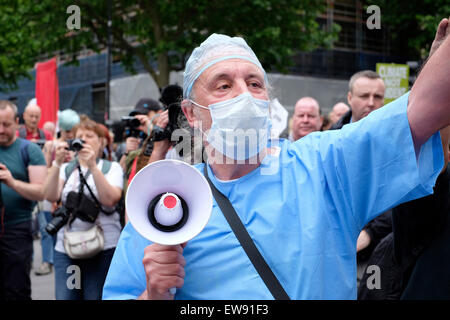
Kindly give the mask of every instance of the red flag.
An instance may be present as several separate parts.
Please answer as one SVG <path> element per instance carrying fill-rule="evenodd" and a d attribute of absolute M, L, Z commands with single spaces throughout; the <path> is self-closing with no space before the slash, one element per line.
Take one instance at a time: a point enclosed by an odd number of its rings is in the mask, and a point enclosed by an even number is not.
<path fill-rule="evenodd" d="M 57 67 L 56 57 L 50 60 L 42 63 L 38 63 L 36 67 L 36 83 L 35 94 L 38 106 L 41 108 L 42 114 L 39 124 L 39 128 L 42 128 L 43 124 L 48 121 L 54 122 L 56 125 L 57 117 L 57 113 L 59 109 L 59 92 L 57 75 L 56 71 Z"/>

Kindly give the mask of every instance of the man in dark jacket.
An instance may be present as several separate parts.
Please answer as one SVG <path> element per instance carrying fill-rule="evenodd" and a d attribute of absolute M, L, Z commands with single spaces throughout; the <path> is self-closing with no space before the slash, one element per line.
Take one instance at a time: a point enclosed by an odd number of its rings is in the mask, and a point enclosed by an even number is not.
<path fill-rule="evenodd" d="M 339 119 L 330 129 L 340 129 L 344 125 L 349 123 L 358 121 L 366 116 L 371 112 L 383 106 L 384 100 L 385 86 L 383 81 L 379 75 L 375 72 L 370 70 L 356 72 L 350 79 L 349 84 L 349 91 L 347 95 L 347 99 L 351 109 Z"/>
<path fill-rule="evenodd" d="M 363 276 L 358 291 L 358 299 L 363 300 L 431 299 L 450 299 L 450 168 L 449 164 L 441 173 L 436 182 L 432 195 L 402 204 L 392 210 L 392 226 L 393 231 L 378 244 L 368 262 L 369 267 L 376 266 L 376 269 L 367 269 Z M 447 162 L 449 158 L 449 148 L 450 126 L 441 131 L 443 145 L 448 146 L 445 154 Z M 377 270 L 378 275 L 369 270 Z M 377 286 L 374 282 L 378 282 Z"/>
<path fill-rule="evenodd" d="M 383 104 L 385 87 L 381 77 L 376 73 L 369 70 L 354 73 L 349 83 L 348 101 L 351 109 L 334 125 L 329 129 L 340 129 L 346 124 L 357 121 L 366 116 L 372 111 L 380 108 Z M 361 232 L 358 238 L 357 244 L 358 260 L 358 280 L 361 280 L 361 269 L 367 265 L 367 261 L 375 248 L 385 236 L 389 234 L 392 229 L 391 212 L 387 211 L 366 225 Z M 433 55 L 445 39 L 450 32 L 449 19 L 442 19 L 438 26 L 436 34 L 431 47 L 429 57 Z"/>

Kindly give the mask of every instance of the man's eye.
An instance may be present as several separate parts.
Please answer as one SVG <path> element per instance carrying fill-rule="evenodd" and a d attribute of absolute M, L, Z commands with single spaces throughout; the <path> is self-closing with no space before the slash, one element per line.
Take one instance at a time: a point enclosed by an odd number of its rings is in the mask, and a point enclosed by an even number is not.
<path fill-rule="evenodd" d="M 231 87 L 227 84 L 221 84 L 223 85 L 219 85 L 218 88 L 219 89 L 224 90 L 229 88 Z"/>
<path fill-rule="evenodd" d="M 263 86 L 258 82 L 251 82 L 250 85 L 251 87 L 260 88 Z"/>

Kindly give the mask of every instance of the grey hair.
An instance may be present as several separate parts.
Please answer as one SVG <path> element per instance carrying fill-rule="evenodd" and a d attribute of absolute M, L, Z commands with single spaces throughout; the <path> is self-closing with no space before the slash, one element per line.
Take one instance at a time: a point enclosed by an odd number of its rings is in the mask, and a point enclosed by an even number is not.
<path fill-rule="evenodd" d="M 10 101 L 6 100 L 0 100 L 0 110 L 4 110 L 8 107 L 12 109 L 14 113 L 14 118 L 16 118 L 18 114 L 18 109 L 16 105 Z"/>
<path fill-rule="evenodd" d="M 362 78 L 377 79 L 381 79 L 380 75 L 374 71 L 370 70 L 362 70 L 364 71 L 360 71 L 352 75 L 349 82 L 349 91 L 352 92 L 353 92 L 354 83 L 359 79 Z"/>

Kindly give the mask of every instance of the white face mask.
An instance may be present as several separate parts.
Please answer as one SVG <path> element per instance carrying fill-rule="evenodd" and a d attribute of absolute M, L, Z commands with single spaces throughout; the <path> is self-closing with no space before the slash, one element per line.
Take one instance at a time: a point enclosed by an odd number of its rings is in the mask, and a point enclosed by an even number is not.
<path fill-rule="evenodd" d="M 254 98 L 248 91 L 236 97 L 228 100 L 212 104 L 207 108 L 191 100 L 190 101 L 195 105 L 210 111 L 212 120 L 211 128 L 207 136 L 207 141 L 218 151 L 227 157 L 237 160 L 243 160 L 251 158 L 255 156 L 262 150 L 267 147 L 270 126 L 269 111 L 269 101 Z"/>

